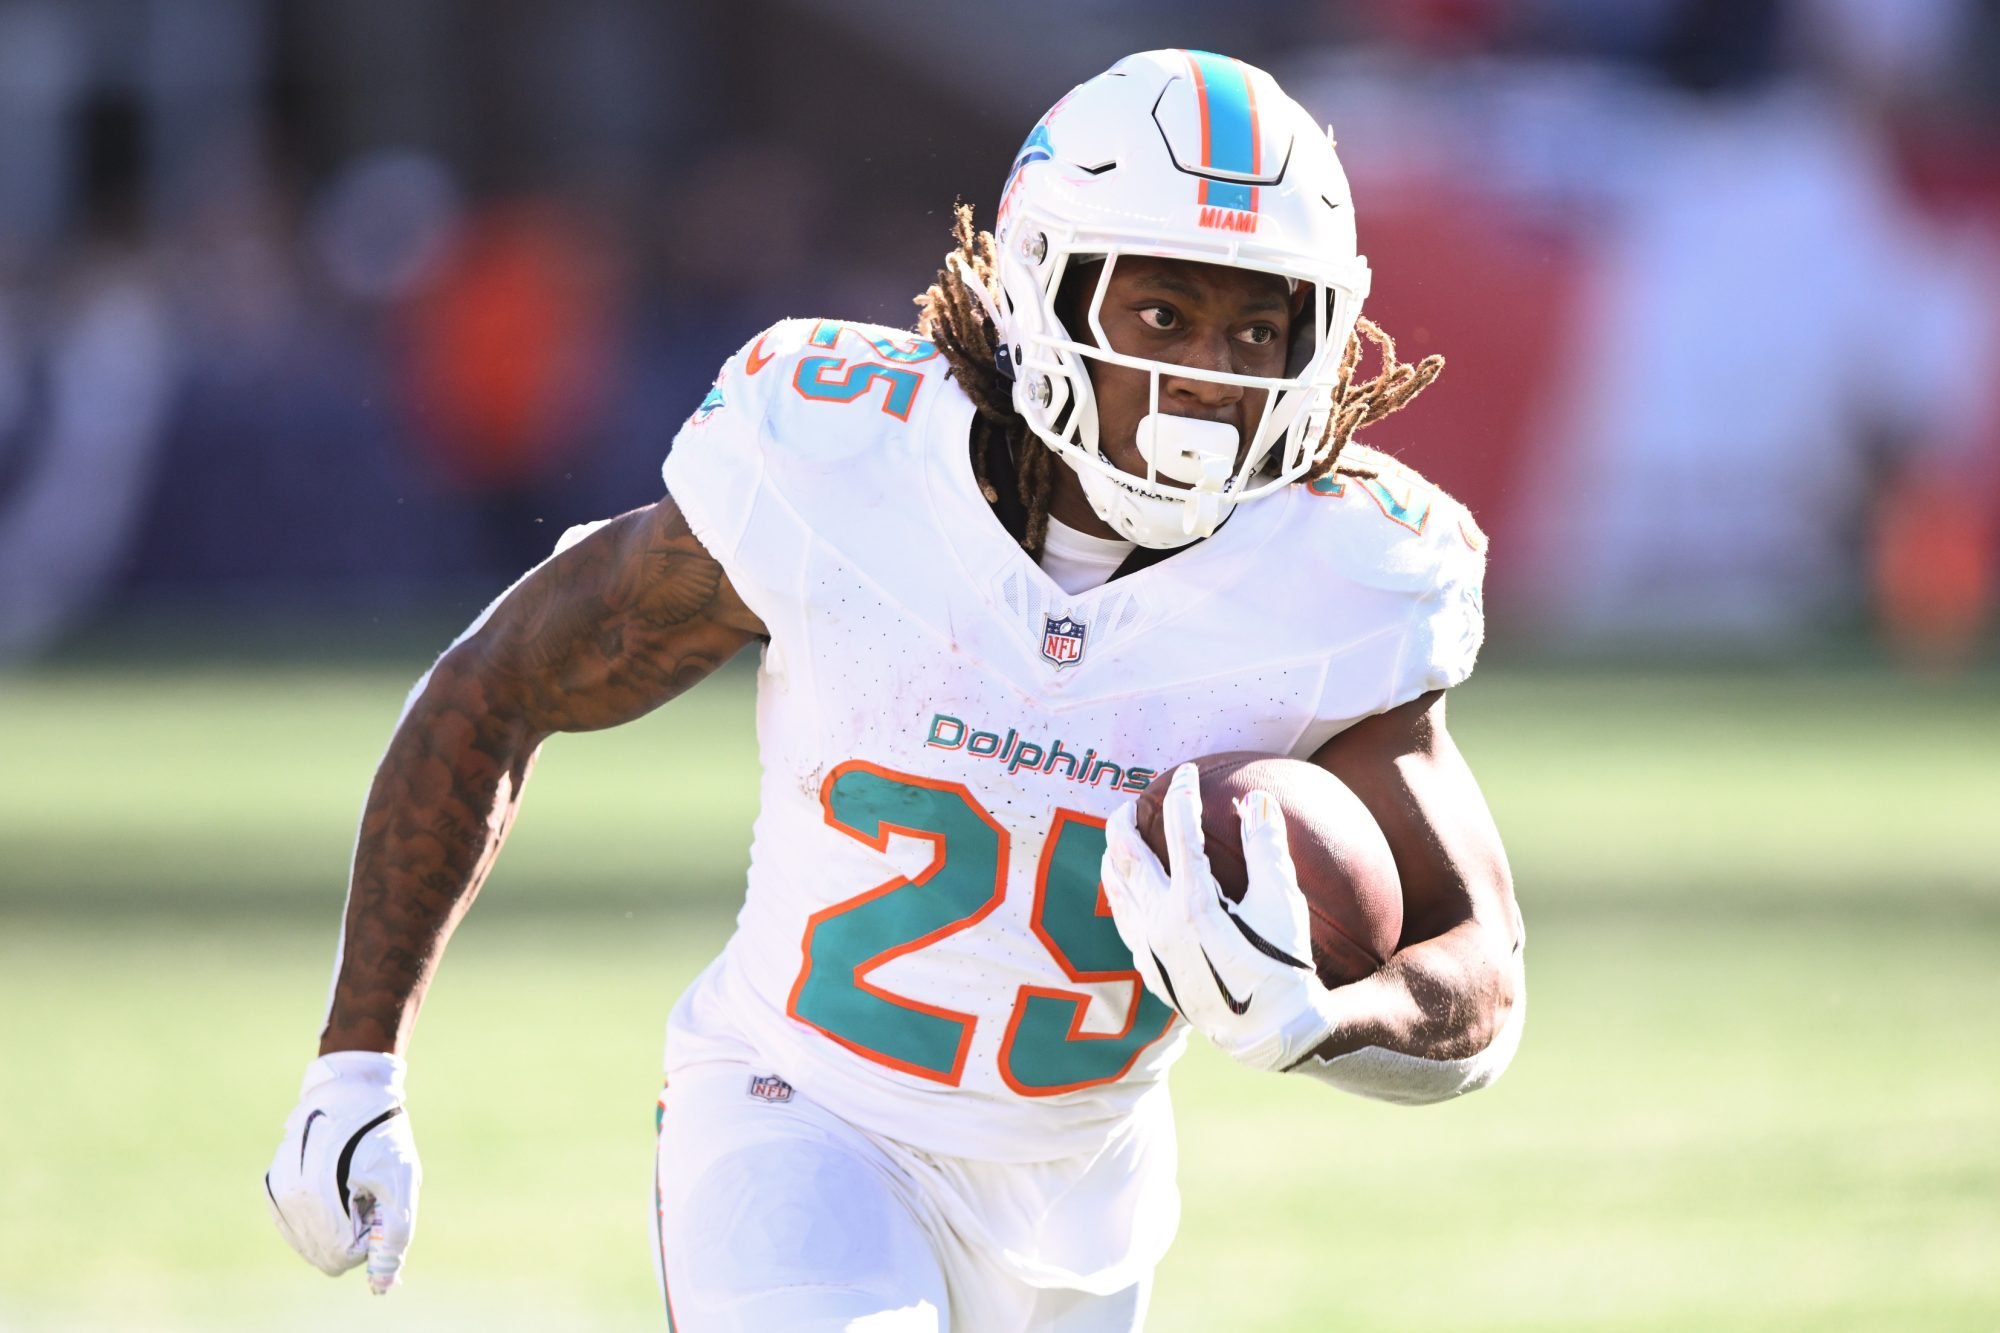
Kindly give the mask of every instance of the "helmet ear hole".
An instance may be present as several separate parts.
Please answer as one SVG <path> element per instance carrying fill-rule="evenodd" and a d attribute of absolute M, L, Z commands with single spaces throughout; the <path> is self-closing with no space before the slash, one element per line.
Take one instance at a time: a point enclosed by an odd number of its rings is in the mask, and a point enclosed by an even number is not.
<path fill-rule="evenodd" d="M 1322 338 L 1330 336 L 1336 300 L 1336 294 L 1326 287 L 1314 285 L 1311 296 L 1301 303 L 1292 325 L 1285 372 L 1287 377 L 1295 378 L 1302 374 L 1311 362 Z"/>
<path fill-rule="evenodd" d="M 1097 269 L 1095 264 L 1072 258 L 1057 287 L 1053 303 L 1053 311 L 1065 336 L 1073 341 L 1094 346 L 1095 340 L 1086 317 L 1088 296 L 1097 283 Z"/>
<path fill-rule="evenodd" d="M 1074 418 L 1077 399 L 1071 389 L 1070 375 L 1044 375 L 1035 387 L 1038 396 L 1046 390 L 1047 398 L 1043 405 L 1050 414 L 1052 427 L 1058 435 L 1069 438 L 1069 427 Z"/>
<path fill-rule="evenodd" d="M 1318 338 L 1316 333 L 1310 326 L 1299 326 L 1292 330 L 1286 359 L 1285 374 L 1288 378 L 1297 378 L 1312 360 Z"/>

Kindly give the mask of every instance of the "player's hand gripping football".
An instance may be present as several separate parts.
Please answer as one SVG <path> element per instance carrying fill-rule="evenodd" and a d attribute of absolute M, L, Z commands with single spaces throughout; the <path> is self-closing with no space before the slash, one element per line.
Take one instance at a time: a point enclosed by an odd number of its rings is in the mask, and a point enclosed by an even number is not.
<path fill-rule="evenodd" d="M 1211 873 L 1204 844 L 1198 769 L 1191 762 L 1176 769 L 1162 807 L 1170 865 L 1164 867 L 1137 830 L 1137 802 L 1127 805 L 1109 820 L 1101 881 L 1116 924 L 1148 988 L 1235 1060 L 1261 1070 L 1287 1070 L 1319 1046 L 1332 1032 L 1328 991 L 1313 970 L 1307 907 L 1288 848 L 1284 818 L 1274 797 L 1256 790 L 1237 803 L 1249 884 L 1241 903 L 1230 903 Z"/>
<path fill-rule="evenodd" d="M 298 1105 L 291 1114 L 264 1184 L 277 1229 L 300 1255 L 329 1275 L 338 1275 L 366 1261 L 369 1289 L 381 1295 L 397 1283 L 414 1225 L 422 1172 L 403 1102 L 404 1060 L 386 1053 L 337 1052 L 318 1058 L 307 1068 Z"/>

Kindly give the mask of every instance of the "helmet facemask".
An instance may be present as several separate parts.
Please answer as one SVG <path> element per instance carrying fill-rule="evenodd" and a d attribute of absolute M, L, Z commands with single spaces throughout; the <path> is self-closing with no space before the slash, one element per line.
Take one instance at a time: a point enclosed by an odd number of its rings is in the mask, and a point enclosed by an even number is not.
<path fill-rule="evenodd" d="M 1042 317 L 1036 332 L 1022 332 L 1016 366 L 1015 405 L 1032 431 L 1076 473 L 1094 509 L 1118 534 L 1147 547 L 1174 548 L 1210 535 L 1235 505 L 1264 496 L 1304 476 L 1316 463 L 1316 435 L 1307 428 L 1315 388 L 1337 369 L 1360 304 L 1351 291 L 1312 274 L 1240 262 L 1230 266 L 1269 274 L 1285 282 L 1293 303 L 1285 364 L 1280 375 L 1256 375 L 1199 368 L 1117 352 L 1103 324 L 1103 306 L 1122 256 L 1216 263 L 1226 260 L 1133 246 L 1075 249 L 1057 243 L 1036 267 Z M 1133 441 L 1144 464 L 1142 473 L 1123 470 L 1106 454 L 1091 362 L 1137 371 L 1148 376 L 1147 405 Z M 1174 413 L 1162 403 L 1167 379 L 1237 386 L 1262 398 L 1244 438 L 1229 424 Z M 1063 316 L 1073 312 L 1083 327 L 1078 337 Z"/>

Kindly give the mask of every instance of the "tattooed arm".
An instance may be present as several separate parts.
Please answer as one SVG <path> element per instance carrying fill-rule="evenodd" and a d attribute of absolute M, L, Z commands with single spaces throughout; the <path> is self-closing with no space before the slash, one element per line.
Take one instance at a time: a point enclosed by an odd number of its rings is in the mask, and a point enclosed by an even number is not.
<path fill-rule="evenodd" d="M 525 576 L 476 629 L 441 658 L 403 717 L 372 784 L 361 826 L 332 1005 L 319 1051 L 403 1051 L 444 945 L 497 858 L 539 744 L 552 732 L 600 729 L 631 721 L 693 686 L 765 630 L 688 526 L 671 497 L 611 521 Z"/>

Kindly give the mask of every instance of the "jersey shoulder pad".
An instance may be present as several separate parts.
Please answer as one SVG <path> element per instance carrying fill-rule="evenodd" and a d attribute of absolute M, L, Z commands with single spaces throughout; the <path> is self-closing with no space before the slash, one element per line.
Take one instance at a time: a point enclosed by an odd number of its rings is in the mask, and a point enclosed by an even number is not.
<path fill-rule="evenodd" d="M 774 402 L 773 388 L 781 382 L 801 352 L 816 321 L 798 318 L 782 320 L 762 331 L 725 361 L 708 393 L 684 425 L 682 435 L 691 430 L 720 426 L 723 433 L 743 437 L 761 433 Z"/>
<path fill-rule="evenodd" d="M 812 321 L 792 319 L 767 328 L 725 361 L 707 393 L 679 430 L 661 467 L 666 488 L 704 545 L 716 556 L 726 558 L 739 540 L 764 474 L 767 459 L 768 421 L 772 407 L 771 387 L 780 376 L 768 372 L 782 349 L 802 347 Z"/>
<path fill-rule="evenodd" d="M 1488 541 L 1466 506 L 1392 455 L 1350 443 L 1335 475 L 1305 483 L 1309 500 L 1328 503 L 1312 540 L 1338 583 L 1370 587 L 1408 598 L 1410 634 L 1397 702 L 1457 683 L 1469 675 L 1483 639 L 1483 585 Z"/>
<path fill-rule="evenodd" d="M 815 320 L 794 322 L 760 350 L 754 344 L 746 361 L 746 372 L 767 379 L 771 405 L 769 420 L 773 448 L 821 459 L 846 458 L 858 452 L 882 453 L 908 442 L 918 414 L 940 390 L 949 363 L 935 343 L 907 331 L 856 322 Z"/>
<path fill-rule="evenodd" d="M 766 329 L 726 362 L 711 391 L 688 423 L 690 427 L 734 422 L 734 433 L 759 432 L 766 447 L 821 457 L 841 455 L 909 425 L 917 409 L 947 372 L 948 362 L 936 344 L 909 331 L 856 322 L 825 319 L 788 319 Z"/>
<path fill-rule="evenodd" d="M 1354 580 L 1373 586 L 1421 591 L 1440 577 L 1483 576 L 1487 539 L 1467 508 L 1413 468 L 1390 455 L 1352 443 L 1342 452 L 1339 472 L 1304 484 L 1310 498 L 1327 503 L 1314 542 Z"/>
<path fill-rule="evenodd" d="M 725 362 L 712 387 L 677 435 L 662 472 L 668 487 L 699 534 L 704 526 L 698 510 L 706 510 L 714 539 L 702 537 L 712 550 L 740 530 L 758 486 L 767 479 L 782 489 L 812 486 L 816 469 L 861 455 L 880 458 L 908 439 L 912 418 L 924 396 L 938 394 L 948 363 L 935 343 L 904 330 L 825 319 L 787 319 L 765 329 Z"/>

